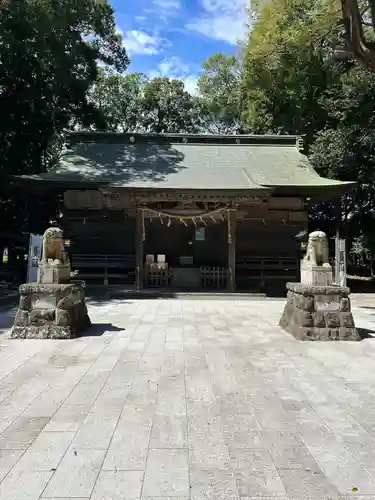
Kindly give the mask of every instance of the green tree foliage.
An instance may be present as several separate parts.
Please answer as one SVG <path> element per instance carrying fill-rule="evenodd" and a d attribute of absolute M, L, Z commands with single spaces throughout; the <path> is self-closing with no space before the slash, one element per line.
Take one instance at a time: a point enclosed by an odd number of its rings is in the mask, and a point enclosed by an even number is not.
<path fill-rule="evenodd" d="M 104 119 L 104 123 L 100 123 L 94 128 L 120 132 L 137 131 L 142 130 L 142 122 L 140 114 L 144 87 L 148 80 L 146 76 L 140 73 L 132 73 L 123 75 L 115 74 L 109 74 L 102 70 L 99 78 L 95 83 L 89 93 L 89 101 L 93 103 L 100 111 Z"/>
<path fill-rule="evenodd" d="M 242 111 L 242 95 L 240 91 L 240 85 L 242 77 L 242 66 L 240 57 L 230 56 L 220 53 L 216 53 L 203 63 L 203 72 L 198 82 L 199 95 L 197 99 L 197 106 L 200 107 L 199 113 L 202 119 L 202 128 L 215 133 L 240 132 L 242 129 L 241 117 Z"/>
<path fill-rule="evenodd" d="M 361 236 L 373 240 L 375 211 L 375 75 L 356 65 L 342 75 L 340 85 L 334 88 L 322 98 L 322 103 L 329 114 L 329 125 L 317 132 L 315 139 L 310 148 L 310 157 L 314 165 L 323 173 L 331 177 L 343 180 L 354 180 L 358 182 L 354 196 L 344 198 L 344 211 L 350 220 L 350 228 L 353 236 Z"/>
<path fill-rule="evenodd" d="M 193 96 L 186 92 L 182 81 L 165 77 L 149 79 L 146 75 L 139 73 L 132 73 L 124 75 L 113 75 L 103 70 L 90 91 L 89 99 L 101 112 L 105 119 L 103 123 L 94 124 L 91 128 L 113 131 L 164 132 L 236 133 L 242 131 L 240 86 L 242 76 L 240 58 L 217 53 L 203 63 L 203 71 L 198 83 L 198 94 Z"/>
<path fill-rule="evenodd" d="M 243 90 L 245 95 L 244 118 L 250 131 L 265 133 L 303 134 L 306 151 L 320 173 L 337 179 L 358 181 L 358 187 L 352 195 L 343 198 L 344 213 L 348 221 L 347 229 L 351 239 L 360 238 L 362 242 L 374 241 L 375 179 L 375 124 L 374 120 L 375 74 L 367 71 L 353 61 L 335 63 L 332 58 L 334 51 L 340 43 L 340 29 L 341 4 L 335 0 L 271 0 L 261 4 L 257 13 L 257 19 L 245 51 Z M 311 214 L 320 221 L 332 218 L 332 211 L 321 207 Z"/>
<path fill-rule="evenodd" d="M 149 79 L 145 75 L 138 73 L 132 73 L 125 75 L 108 75 L 103 72 L 90 92 L 90 100 L 103 112 L 104 122 L 93 126 L 94 129 L 123 132 L 176 133 L 191 132 L 197 129 L 198 111 L 195 99 L 185 89 L 182 81 L 165 77 Z"/>
<path fill-rule="evenodd" d="M 191 95 L 185 91 L 183 82 L 176 79 L 171 79 L 163 77 L 153 79 L 146 83 L 143 93 L 141 105 L 141 117 L 144 130 L 149 132 L 160 133 L 167 133 L 190 132 L 194 131 L 195 121 L 195 112 L 194 101 Z"/>
<path fill-rule="evenodd" d="M 335 85 L 340 74 L 331 63 L 332 49 L 337 43 L 339 32 L 337 25 L 339 18 L 338 2 L 334 0 L 271 0 L 261 6 L 245 52 L 244 65 L 243 91 L 246 97 L 244 108 L 244 118 L 249 128 L 254 132 L 297 133 L 304 135 L 308 145 L 316 131 L 325 126 L 328 112 L 319 104 L 319 99 L 323 92 Z"/>
<path fill-rule="evenodd" d="M 1 228 L 13 226 L 24 227 L 23 209 L 15 193 L 10 194 L 10 175 L 44 171 L 54 159 L 54 139 L 74 119 L 85 124 L 99 121 L 101 117 L 97 109 L 87 101 L 87 91 L 98 76 L 98 62 L 123 72 L 128 63 L 126 52 L 116 32 L 113 9 L 105 2 L 94 0 L 8 0 L 2 0 L 0 7 L 0 168 L 2 175 L 9 182 L 3 182 L 0 194 Z"/>

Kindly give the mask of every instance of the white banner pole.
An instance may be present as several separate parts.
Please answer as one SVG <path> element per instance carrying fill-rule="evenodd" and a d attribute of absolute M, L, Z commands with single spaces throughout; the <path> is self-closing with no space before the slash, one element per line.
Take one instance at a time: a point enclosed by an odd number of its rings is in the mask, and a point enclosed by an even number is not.
<path fill-rule="evenodd" d="M 36 282 L 37 280 L 39 260 L 41 259 L 42 255 L 42 245 L 43 237 L 42 235 L 30 234 L 28 260 L 27 282 Z"/>

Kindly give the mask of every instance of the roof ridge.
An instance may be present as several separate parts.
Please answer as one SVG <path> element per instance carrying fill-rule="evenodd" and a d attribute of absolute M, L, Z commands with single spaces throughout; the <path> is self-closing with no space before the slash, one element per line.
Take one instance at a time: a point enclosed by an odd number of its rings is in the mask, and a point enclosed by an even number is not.
<path fill-rule="evenodd" d="M 80 131 L 65 131 L 65 140 L 69 143 L 80 142 L 78 141 L 86 142 L 109 143 L 115 140 L 115 142 L 132 145 L 149 142 L 158 143 L 174 143 L 208 145 L 214 144 L 229 145 L 262 145 L 266 146 L 277 145 L 281 145 L 297 147 L 300 137 L 296 135 L 279 135 L 275 134 L 271 135 L 247 134 L 200 134 L 170 133 L 164 134 L 129 132 L 122 133 L 118 132 L 102 132 Z"/>

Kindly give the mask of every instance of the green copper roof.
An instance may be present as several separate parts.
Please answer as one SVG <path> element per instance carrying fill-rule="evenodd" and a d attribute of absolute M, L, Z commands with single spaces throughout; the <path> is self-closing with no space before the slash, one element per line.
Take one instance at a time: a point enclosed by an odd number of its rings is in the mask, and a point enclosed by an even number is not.
<path fill-rule="evenodd" d="M 50 181 L 62 183 L 97 183 L 129 188 L 188 189 L 217 190 L 265 190 L 275 187 L 333 187 L 343 183 L 320 177 L 311 166 L 306 157 L 299 152 L 297 145 L 297 138 L 293 136 L 209 136 L 83 133 L 70 133 L 67 138 L 66 146 L 56 167 L 47 173 L 21 178 L 38 181 Z"/>

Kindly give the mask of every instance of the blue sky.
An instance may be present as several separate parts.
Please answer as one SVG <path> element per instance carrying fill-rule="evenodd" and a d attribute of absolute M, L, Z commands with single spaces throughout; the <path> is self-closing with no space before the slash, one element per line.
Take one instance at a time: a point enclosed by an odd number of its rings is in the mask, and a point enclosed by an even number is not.
<path fill-rule="evenodd" d="M 243 39 L 246 31 L 246 8 L 249 4 L 249 0 L 138 0 L 131 2 L 124 0 L 112 0 L 111 3 L 116 11 L 116 19 L 118 30 L 122 33 L 124 44 L 132 60 L 129 71 L 139 71 L 151 76 L 166 76 L 179 78 L 183 80 L 188 91 L 194 92 L 197 79 L 201 70 L 202 62 L 215 52 L 235 53 L 237 49 L 237 42 Z"/>

